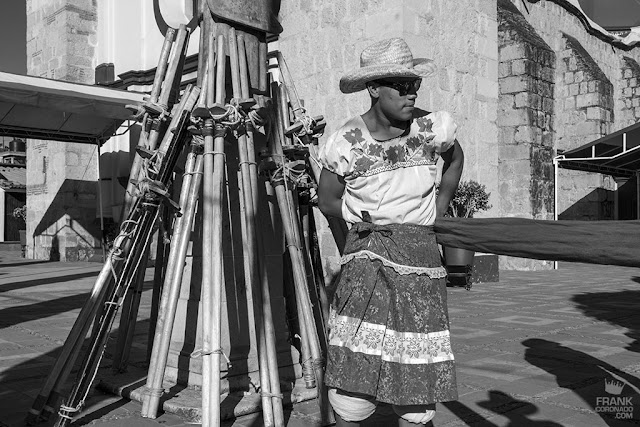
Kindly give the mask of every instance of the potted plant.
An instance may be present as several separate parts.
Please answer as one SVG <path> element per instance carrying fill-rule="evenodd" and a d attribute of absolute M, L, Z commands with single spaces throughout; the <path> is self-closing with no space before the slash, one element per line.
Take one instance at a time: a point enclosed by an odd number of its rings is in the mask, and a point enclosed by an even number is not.
<path fill-rule="evenodd" d="M 26 244 L 26 225 L 27 205 L 22 206 L 14 209 L 12 213 L 13 217 L 17 219 L 19 223 L 18 228 L 20 239 L 20 244 L 24 255 Z"/>
<path fill-rule="evenodd" d="M 473 180 L 460 182 L 456 191 L 449 205 L 447 216 L 459 218 L 472 218 L 476 212 L 490 209 L 489 199 L 490 193 L 486 191 L 486 186 Z M 446 266 L 449 274 L 449 281 L 452 285 L 459 278 L 463 278 L 465 287 L 470 288 L 471 284 L 471 276 L 473 264 L 474 252 L 466 249 L 447 247 L 443 247 Z"/>

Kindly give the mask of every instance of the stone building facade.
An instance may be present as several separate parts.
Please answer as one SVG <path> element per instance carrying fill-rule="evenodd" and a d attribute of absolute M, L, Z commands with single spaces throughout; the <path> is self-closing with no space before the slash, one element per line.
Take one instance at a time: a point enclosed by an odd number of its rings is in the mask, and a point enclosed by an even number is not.
<path fill-rule="evenodd" d="M 474 179 L 485 185 L 491 194 L 492 209 L 479 215 L 552 219 L 554 210 L 554 179 L 552 158 L 562 151 L 575 148 L 635 122 L 639 118 L 640 50 L 634 45 L 626 46 L 589 23 L 573 0 L 311 0 L 282 0 L 279 15 L 284 30 L 276 45 L 283 52 L 309 113 L 325 115 L 328 135 L 348 118 L 367 109 L 368 98 L 363 92 L 344 96 L 338 89 L 339 78 L 346 70 L 358 66 L 358 53 L 369 44 L 384 37 L 405 37 L 416 56 L 433 58 L 439 66 L 437 74 L 424 80 L 417 106 L 430 111 L 442 109 L 450 111 L 459 123 L 459 140 L 466 152 L 464 179 Z M 115 0 L 27 0 L 29 74 L 92 83 L 94 67 L 100 62 L 114 62 L 117 75 L 135 68 L 150 69 L 163 41 L 157 14 L 151 4 L 128 6 L 126 12 Z M 54 252 L 52 235 L 56 235 L 61 259 L 81 259 L 96 246 L 94 192 L 86 182 L 95 181 L 93 148 L 60 143 L 30 144 L 29 156 L 46 158 L 49 166 L 45 173 L 34 174 L 29 185 L 31 256 L 41 257 Z M 560 170 L 558 208 L 561 219 L 613 219 L 616 183 L 610 176 Z M 551 269 L 551 263 L 501 257 L 502 269 Z M 62 199 L 62 207 L 83 206 L 79 225 L 51 205 L 54 198 Z M 338 256 L 328 256 L 330 266 L 335 270 Z M 43 161 L 31 163 L 44 168 Z"/>
<path fill-rule="evenodd" d="M 28 171 L 27 176 L 27 258 L 68 261 L 82 261 L 89 260 L 100 251 L 100 225 L 97 213 L 97 146 L 53 141 L 39 141 L 29 140 L 27 146 Z M 79 83 L 93 84 L 97 38 L 97 24 L 96 1 L 66 0 L 45 1 L 41 0 L 27 0 L 27 74 Z"/>

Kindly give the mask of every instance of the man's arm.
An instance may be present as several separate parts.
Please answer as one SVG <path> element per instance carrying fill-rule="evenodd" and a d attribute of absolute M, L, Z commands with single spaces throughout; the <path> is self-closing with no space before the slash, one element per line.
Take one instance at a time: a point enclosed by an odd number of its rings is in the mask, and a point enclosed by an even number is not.
<path fill-rule="evenodd" d="M 441 181 L 438 194 L 436 201 L 436 217 L 442 217 L 446 213 L 449 203 L 453 196 L 456 190 L 462 173 L 464 161 L 464 154 L 462 149 L 456 139 L 453 147 L 440 155 L 444 162 Z"/>
<path fill-rule="evenodd" d="M 328 216 L 342 218 L 342 198 L 346 184 L 343 177 L 332 172 L 325 168 L 321 171 L 320 181 L 318 187 L 318 206 L 322 213 Z"/>

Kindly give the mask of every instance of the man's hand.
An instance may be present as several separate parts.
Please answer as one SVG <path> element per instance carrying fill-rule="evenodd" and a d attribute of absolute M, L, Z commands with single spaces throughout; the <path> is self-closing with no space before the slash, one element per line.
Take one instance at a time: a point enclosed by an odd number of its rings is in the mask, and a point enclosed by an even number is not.
<path fill-rule="evenodd" d="M 462 173 L 464 161 L 464 154 L 462 149 L 457 140 L 456 140 L 453 147 L 440 155 L 444 162 L 441 181 L 438 194 L 436 201 L 436 217 L 443 217 L 447 210 L 450 202 L 456 190 Z"/>

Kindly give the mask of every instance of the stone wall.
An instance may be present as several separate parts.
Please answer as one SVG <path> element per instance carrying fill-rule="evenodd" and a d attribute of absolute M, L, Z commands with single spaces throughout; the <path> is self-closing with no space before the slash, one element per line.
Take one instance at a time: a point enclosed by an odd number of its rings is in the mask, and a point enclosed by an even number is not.
<path fill-rule="evenodd" d="M 553 186 L 553 155 L 554 131 L 552 123 L 554 118 L 555 76 L 556 56 L 552 49 L 538 36 L 533 28 L 509 0 L 498 0 L 499 91 L 500 95 L 498 106 L 500 215 L 542 219 L 552 219 L 554 199 Z M 511 269 L 535 269 L 548 267 L 548 263 L 532 260 L 501 257 L 501 267 Z"/>
<path fill-rule="evenodd" d="M 630 126 L 640 120 L 640 64 L 634 59 L 627 56 L 623 56 L 621 73 L 622 77 L 621 105 L 621 113 L 619 119 L 620 122 Z"/>
<path fill-rule="evenodd" d="M 28 258 L 68 261 L 89 260 L 100 247 L 100 228 L 96 213 L 97 203 L 97 146 L 72 143 L 30 140 L 27 145 L 27 196 L 28 211 L 27 226 L 27 254 Z M 91 0 L 27 0 L 27 73 L 32 75 L 81 83 L 93 83 L 95 62 L 96 30 L 96 2 Z"/>

